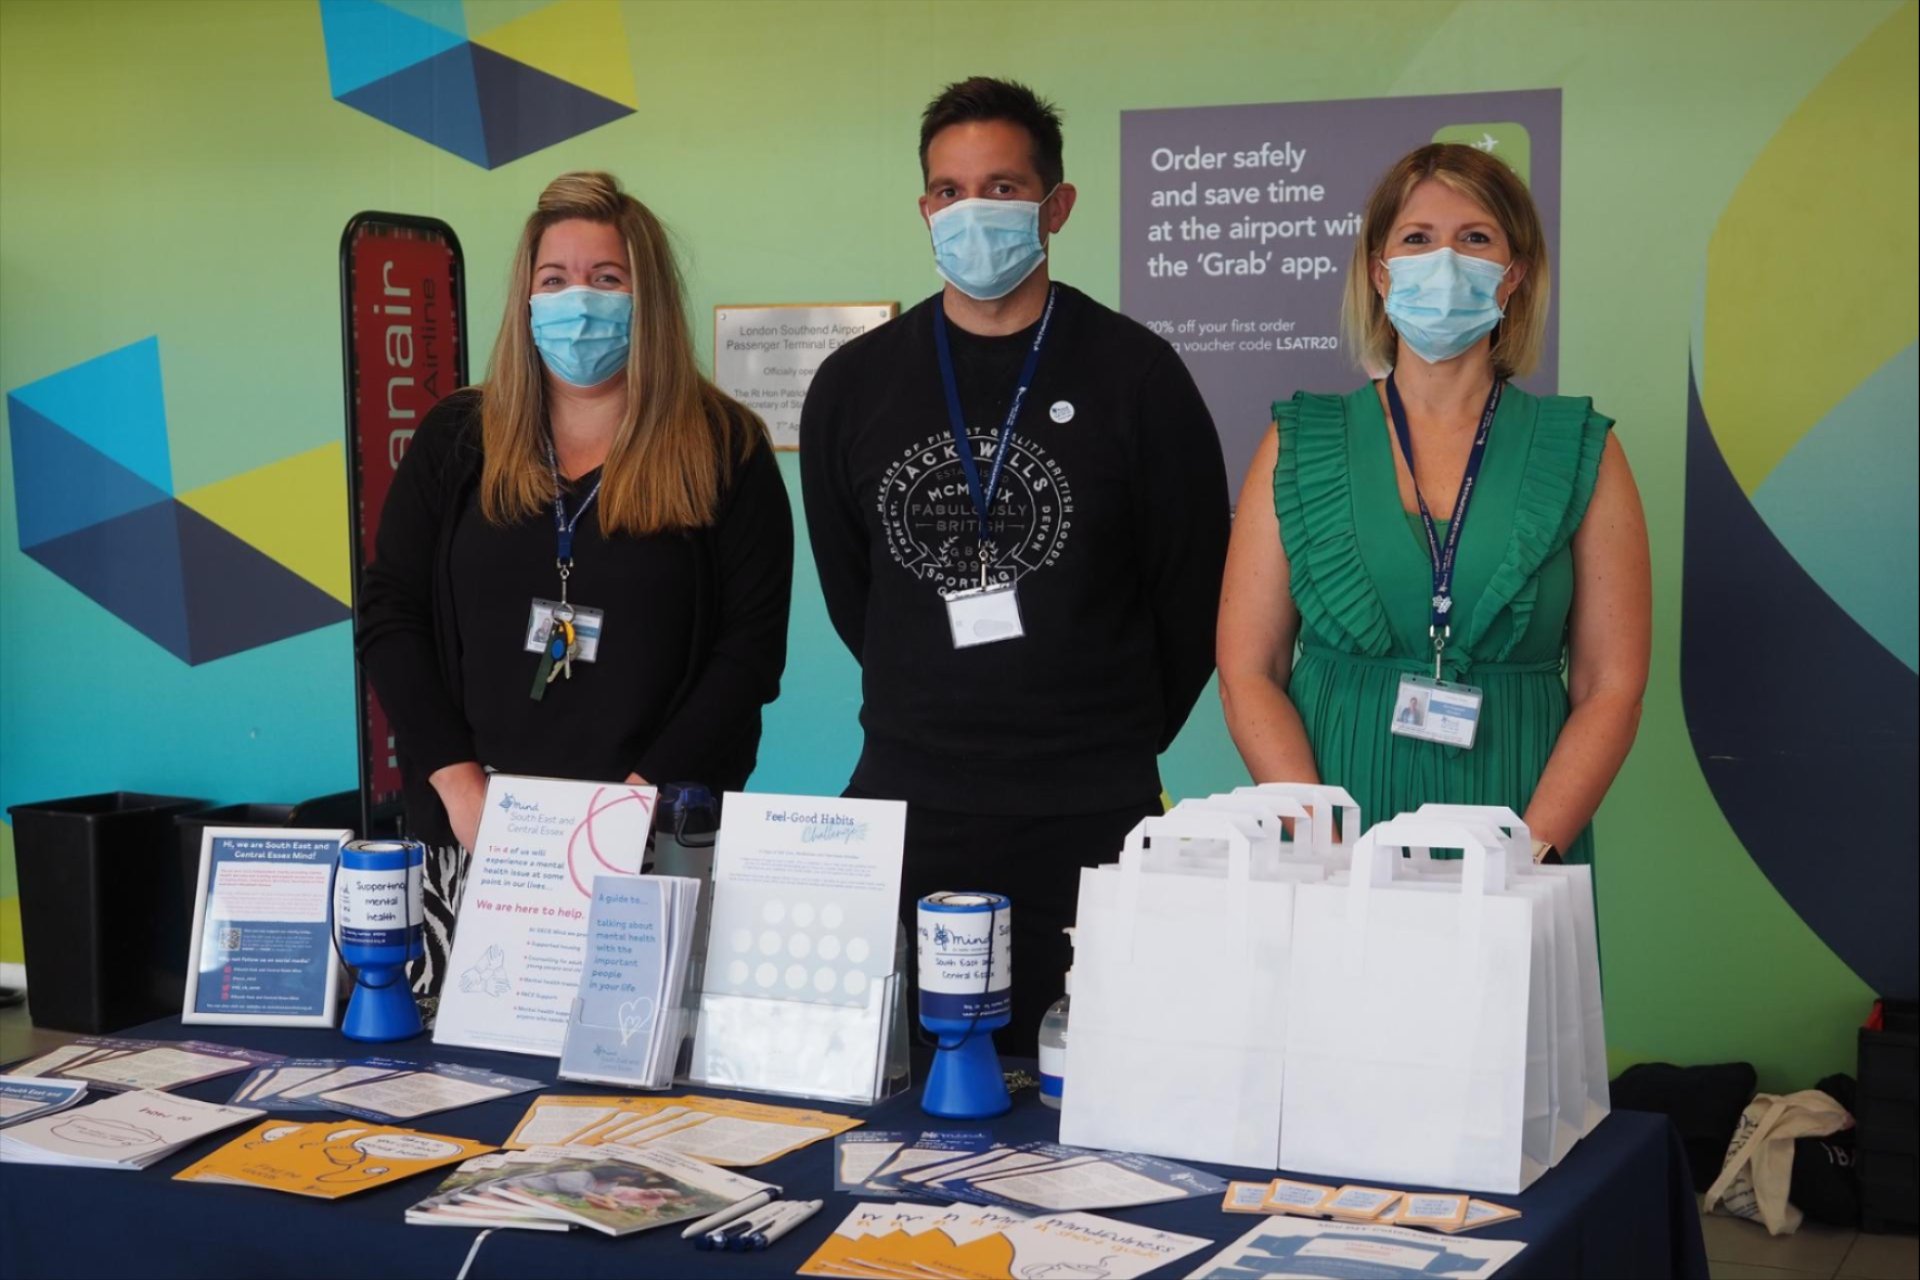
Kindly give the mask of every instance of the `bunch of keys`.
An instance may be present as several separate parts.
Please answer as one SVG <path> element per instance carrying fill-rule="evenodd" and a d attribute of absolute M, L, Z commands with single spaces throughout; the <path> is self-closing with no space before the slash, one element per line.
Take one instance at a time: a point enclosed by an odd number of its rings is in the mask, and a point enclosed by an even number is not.
<path fill-rule="evenodd" d="M 552 619 L 549 636 L 536 671 L 530 696 L 535 700 L 543 699 L 546 687 L 563 674 L 570 680 L 572 659 L 577 647 L 577 636 L 570 610 L 563 614 L 557 610 Z"/>

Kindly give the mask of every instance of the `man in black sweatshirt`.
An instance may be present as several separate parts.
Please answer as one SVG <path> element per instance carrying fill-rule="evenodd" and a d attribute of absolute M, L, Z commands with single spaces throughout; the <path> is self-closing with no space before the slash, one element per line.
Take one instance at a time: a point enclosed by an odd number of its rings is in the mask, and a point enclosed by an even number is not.
<path fill-rule="evenodd" d="M 1013 1022 L 998 1039 L 1003 1051 L 1030 1054 L 1042 1014 L 1061 991 L 1081 867 L 1113 859 L 1134 823 L 1161 808 L 1157 756 L 1175 737 L 1212 672 L 1216 612 L 1230 520 L 1222 454 L 1208 410 L 1175 351 L 1145 328 L 1049 277 L 1045 243 L 1068 222 L 1077 192 L 1064 182 L 1059 113 L 1025 86 L 980 77 L 949 86 L 924 112 L 920 146 L 925 191 L 919 200 L 945 290 L 835 352 L 816 373 L 802 414 L 800 471 L 811 542 L 830 619 L 863 670 L 865 743 L 847 794 L 908 801 L 904 910 L 910 923 L 918 897 L 944 888 L 1001 891 L 1013 901 Z"/>

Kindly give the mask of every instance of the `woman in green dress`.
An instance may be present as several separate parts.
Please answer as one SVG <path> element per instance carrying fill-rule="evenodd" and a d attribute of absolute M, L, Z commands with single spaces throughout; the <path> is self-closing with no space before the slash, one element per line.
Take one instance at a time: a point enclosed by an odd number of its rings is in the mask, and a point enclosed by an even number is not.
<path fill-rule="evenodd" d="M 1274 406 L 1275 423 L 1250 468 L 1237 511 L 1221 604 L 1217 658 L 1228 727 L 1255 781 L 1323 781 L 1347 788 L 1370 823 L 1434 802 L 1507 806 L 1524 815 L 1540 856 L 1591 861 L 1591 820 L 1634 740 L 1648 671 L 1651 609 L 1646 528 L 1635 484 L 1611 425 L 1584 397 L 1535 397 L 1506 382 L 1532 369 L 1542 341 L 1550 276 L 1543 233 L 1526 186 L 1505 163 L 1472 147 L 1436 143 L 1414 151 L 1390 169 L 1368 203 L 1344 303 L 1349 344 L 1368 371 L 1391 371 L 1346 395 L 1299 394 Z"/>

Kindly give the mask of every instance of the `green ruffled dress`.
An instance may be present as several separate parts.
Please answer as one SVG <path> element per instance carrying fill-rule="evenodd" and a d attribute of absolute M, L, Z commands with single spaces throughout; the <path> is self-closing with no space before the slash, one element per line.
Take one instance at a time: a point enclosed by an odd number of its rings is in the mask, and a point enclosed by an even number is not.
<path fill-rule="evenodd" d="M 1401 675 L 1434 673 L 1428 631 L 1432 565 L 1420 519 L 1400 506 L 1391 437 L 1372 383 L 1344 396 L 1300 393 L 1273 406 L 1280 446 L 1274 481 L 1276 510 L 1303 629 L 1289 692 L 1304 721 L 1321 779 L 1352 792 L 1368 825 L 1431 802 L 1504 805 L 1524 814 L 1569 711 L 1563 664 L 1574 579 L 1571 539 L 1588 508 L 1611 420 L 1593 411 L 1589 398 L 1534 397 L 1509 385 L 1499 405 L 1455 566 L 1453 628 L 1443 679 L 1479 686 L 1485 695 L 1475 746 L 1465 750 L 1390 733 Z M 1591 828 L 1563 853 L 1569 862 L 1592 861 Z"/>

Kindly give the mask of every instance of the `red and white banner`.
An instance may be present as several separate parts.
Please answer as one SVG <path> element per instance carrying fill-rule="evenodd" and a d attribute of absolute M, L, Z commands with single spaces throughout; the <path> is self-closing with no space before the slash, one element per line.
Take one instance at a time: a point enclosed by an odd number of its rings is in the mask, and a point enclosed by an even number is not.
<path fill-rule="evenodd" d="M 342 303 L 348 459 L 356 597 L 359 571 L 372 557 L 379 519 L 396 470 L 426 412 L 444 396 L 467 383 L 463 257 L 453 230 L 439 219 L 384 213 L 361 213 L 349 221 L 341 240 Z M 356 662 L 360 759 L 361 834 L 371 834 L 378 810 L 390 810 L 400 797 L 401 779 L 391 726 Z"/>

